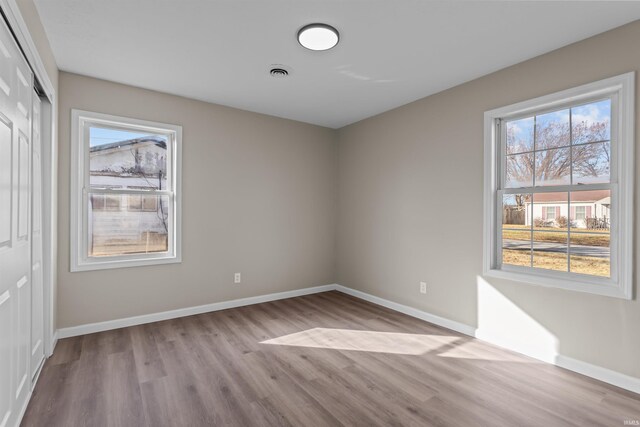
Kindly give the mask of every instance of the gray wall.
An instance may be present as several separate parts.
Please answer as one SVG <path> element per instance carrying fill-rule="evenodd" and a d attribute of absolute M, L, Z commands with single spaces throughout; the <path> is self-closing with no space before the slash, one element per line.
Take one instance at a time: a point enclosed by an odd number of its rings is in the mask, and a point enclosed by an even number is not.
<path fill-rule="evenodd" d="M 500 71 L 339 130 L 338 269 L 338 283 L 477 327 L 486 334 L 508 342 L 539 349 L 551 346 L 560 354 L 640 377 L 640 303 L 580 293 L 491 279 L 482 280 L 483 186 L 483 115 L 484 111 L 630 71 L 640 71 L 640 20 L 628 25 Z M 419 295 L 419 280 L 428 282 L 428 295 Z M 640 113 L 640 103 L 636 102 L 636 114 Z M 640 231 L 636 221 L 636 242 Z M 636 184 L 636 201 L 640 185 Z M 636 250 L 636 267 L 640 255 Z"/>
<path fill-rule="evenodd" d="M 62 328 L 239 298 L 333 283 L 336 221 L 336 150 L 335 131 L 329 129 L 210 104 L 72 74 L 61 72 L 59 78 L 59 198 L 58 327 Z M 183 125 L 183 260 L 181 264 L 75 273 L 69 273 L 69 227 L 70 113 L 73 108 L 174 124 Z M 233 285 L 233 272 L 242 272 L 243 284 Z"/>

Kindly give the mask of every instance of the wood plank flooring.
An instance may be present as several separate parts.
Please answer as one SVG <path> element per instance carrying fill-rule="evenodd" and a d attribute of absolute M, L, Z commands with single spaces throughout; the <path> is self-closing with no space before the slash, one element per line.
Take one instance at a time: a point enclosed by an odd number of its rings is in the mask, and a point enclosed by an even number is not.
<path fill-rule="evenodd" d="M 317 294 L 60 340 L 53 356 L 47 360 L 22 424 L 28 426 L 485 426 L 623 426 L 625 420 L 640 420 L 640 395 L 501 349 L 462 335 L 337 292 Z"/>

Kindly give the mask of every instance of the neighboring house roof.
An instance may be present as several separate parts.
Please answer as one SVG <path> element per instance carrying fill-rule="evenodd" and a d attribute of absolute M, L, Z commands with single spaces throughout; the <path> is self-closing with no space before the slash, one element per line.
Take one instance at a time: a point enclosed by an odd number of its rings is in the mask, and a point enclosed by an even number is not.
<path fill-rule="evenodd" d="M 592 190 L 588 191 L 576 191 L 571 193 L 571 202 L 595 202 L 602 201 L 604 203 L 610 203 L 610 194 L 610 190 Z M 543 203 L 564 202 L 568 202 L 567 192 L 563 192 L 561 193 L 536 193 L 534 197 L 534 203 Z M 607 198 L 609 201 L 604 201 L 602 200 Z"/>
<path fill-rule="evenodd" d="M 164 138 L 156 136 L 149 136 L 147 137 L 137 138 L 128 140 L 120 141 L 112 143 L 97 145 L 90 148 L 90 152 L 97 152 L 102 151 L 134 145 L 141 144 L 147 142 L 152 142 L 157 146 L 166 149 L 166 141 Z"/>

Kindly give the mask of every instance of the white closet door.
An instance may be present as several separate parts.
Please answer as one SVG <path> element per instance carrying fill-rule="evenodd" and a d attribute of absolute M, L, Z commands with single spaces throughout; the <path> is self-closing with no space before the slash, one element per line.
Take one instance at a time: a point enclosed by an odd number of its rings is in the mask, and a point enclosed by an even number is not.
<path fill-rule="evenodd" d="M 31 348 L 31 199 L 31 126 L 33 77 L 30 69 L 18 49 L 4 22 L 0 20 L 0 427 L 14 426 L 27 401 L 31 386 L 30 376 Z"/>
<path fill-rule="evenodd" d="M 39 370 L 44 358 L 44 324 L 43 311 L 44 305 L 43 300 L 44 296 L 42 262 L 43 255 L 42 242 L 42 186 L 41 133 L 41 102 L 34 90 L 33 95 L 32 135 L 32 261 L 31 322 L 31 378 L 33 379 Z"/>

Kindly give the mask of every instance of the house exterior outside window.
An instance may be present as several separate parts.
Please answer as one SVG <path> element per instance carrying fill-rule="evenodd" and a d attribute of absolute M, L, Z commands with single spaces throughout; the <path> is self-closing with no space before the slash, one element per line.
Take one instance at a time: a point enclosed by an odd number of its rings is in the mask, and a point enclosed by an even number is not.
<path fill-rule="evenodd" d="M 558 218 L 570 220 L 572 228 L 586 230 L 594 227 L 598 223 L 610 225 L 610 209 L 611 199 L 608 190 L 596 190 L 594 191 L 587 191 L 575 192 L 570 204 L 567 193 L 544 193 L 537 196 L 534 203 L 526 201 L 524 205 L 524 211 L 526 215 L 525 225 L 540 223 L 554 224 Z M 609 228 L 604 226 L 600 228 Z"/>

